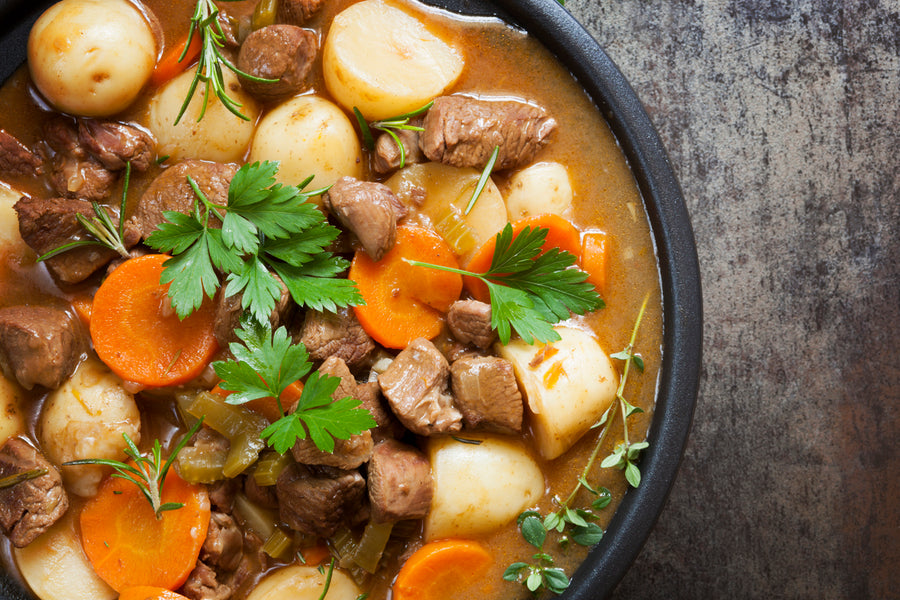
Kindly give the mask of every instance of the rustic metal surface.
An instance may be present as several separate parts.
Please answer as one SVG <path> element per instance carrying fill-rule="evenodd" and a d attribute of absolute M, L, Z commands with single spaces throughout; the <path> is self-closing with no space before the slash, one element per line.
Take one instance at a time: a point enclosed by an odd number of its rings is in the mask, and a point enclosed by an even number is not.
<path fill-rule="evenodd" d="M 693 432 L 678 480 L 658 524 L 643 551 L 614 594 L 615 599 L 746 598 L 900 598 L 900 198 L 900 6 L 896 1 L 782 0 L 569 0 L 566 7 L 586 26 L 630 80 L 663 138 L 692 215 L 703 277 L 705 324 L 703 373 Z"/>

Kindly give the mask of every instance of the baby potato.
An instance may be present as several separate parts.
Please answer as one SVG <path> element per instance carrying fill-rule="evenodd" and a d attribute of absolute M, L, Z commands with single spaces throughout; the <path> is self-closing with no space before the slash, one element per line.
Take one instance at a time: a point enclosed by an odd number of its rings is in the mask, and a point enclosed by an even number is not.
<path fill-rule="evenodd" d="M 159 156 L 170 156 L 171 162 L 194 159 L 222 162 L 236 162 L 242 159 L 253 136 L 256 122 L 261 110 L 256 100 L 243 90 L 234 74 L 229 69 L 223 69 L 223 79 L 229 96 L 241 104 L 240 111 L 248 120 L 243 119 L 229 111 L 216 95 L 210 94 L 202 120 L 198 120 L 203 109 L 204 95 L 203 83 L 199 84 L 184 114 L 176 125 L 176 119 L 187 96 L 195 71 L 191 69 L 178 75 L 157 91 L 150 102 L 147 117 L 147 126 L 157 139 Z"/>
<path fill-rule="evenodd" d="M 246 600 L 319 600 L 325 585 L 325 575 L 316 568 L 311 566 L 294 565 L 282 568 L 265 577 L 250 593 Z M 361 591 L 349 576 L 337 568 L 333 573 L 327 593 L 323 600 L 355 600 L 360 597 Z"/>
<path fill-rule="evenodd" d="M 399 171 L 385 182 L 407 207 L 426 216 L 445 239 L 463 264 L 469 259 L 472 253 L 503 228 L 506 223 L 506 206 L 497 187 L 490 178 L 469 214 L 465 216 L 464 211 L 470 201 L 481 174 L 478 170 L 470 168 L 459 168 L 432 162 L 409 166 Z M 420 190 L 425 190 L 425 201 L 420 205 Z"/>
<path fill-rule="evenodd" d="M 296 97 L 281 104 L 269 112 L 261 119 L 252 142 L 249 158 L 249 162 L 268 160 L 281 162 L 276 179 L 285 184 L 298 185 L 312 174 L 314 178 L 308 189 L 317 189 L 329 186 L 343 176 L 362 177 L 360 144 L 350 120 L 338 106 L 320 97 L 310 95 Z"/>
<path fill-rule="evenodd" d="M 80 537 L 76 529 L 76 517 L 79 511 L 69 510 L 61 519 L 26 547 L 13 549 L 14 559 L 25 581 L 40 600 L 69 600 L 75 598 L 90 598 L 94 600 L 113 600 L 119 595 L 95 573 L 82 548 Z"/>
<path fill-rule="evenodd" d="M 534 505 L 545 493 L 545 483 L 540 469 L 519 440 L 496 435 L 474 435 L 467 432 L 466 438 L 480 440 L 479 444 L 464 443 L 447 436 L 429 437 L 427 451 L 432 468 L 434 491 L 431 509 L 425 520 L 425 536 L 427 540 L 484 533 L 494 530 L 513 520 L 525 509 Z"/>
<path fill-rule="evenodd" d="M 120 112 L 131 104 L 148 80 L 156 64 L 157 46 L 154 34 L 144 17 L 132 4 L 124 0 L 61 0 L 44 12 L 31 29 L 27 49 L 28 64 L 32 79 L 43 96 L 60 111 L 83 116 L 107 116 Z"/>
<path fill-rule="evenodd" d="M 82 459 L 123 459 L 126 446 L 123 433 L 128 435 L 137 445 L 140 440 L 140 414 L 132 394 L 126 391 L 121 380 L 97 359 L 91 358 L 81 364 L 69 380 L 48 396 L 41 414 L 39 436 L 47 458 L 58 465 L 64 462 Z M 61 471 L 67 489 L 83 497 L 94 496 L 105 472 L 104 467 L 95 465 L 62 466 Z"/>
<path fill-rule="evenodd" d="M 25 422 L 22 410 L 23 391 L 17 383 L 0 375 L 0 447 L 9 439 L 25 431 Z"/>
<path fill-rule="evenodd" d="M 596 423 L 614 400 L 618 383 L 618 377 L 609 358 L 592 334 L 580 329 L 558 325 L 555 329 L 562 339 L 548 344 L 529 345 L 520 340 L 513 340 L 507 346 L 495 345 L 495 350 L 504 358 L 512 362 L 521 389 L 526 398 L 531 426 L 539 452 L 546 459 L 556 458 L 567 450 Z"/>
<path fill-rule="evenodd" d="M 525 217 L 551 213 L 566 217 L 572 209 L 573 192 L 567 169 L 561 164 L 554 162 L 539 162 L 518 171 L 510 177 L 505 199 L 509 220 L 516 221 Z"/>
<path fill-rule="evenodd" d="M 423 23 L 411 15 L 380 0 L 365 0 L 342 11 L 334 19 L 323 47 L 323 66 L 326 86 L 334 98 L 348 110 L 357 107 L 367 120 L 379 120 L 413 111 L 448 89 L 461 74 L 464 63 L 462 52 L 429 31 Z"/>
<path fill-rule="evenodd" d="M 0 181 L 0 255 L 20 257 L 29 250 L 19 233 L 18 217 L 13 205 L 22 197 L 21 193 Z"/>

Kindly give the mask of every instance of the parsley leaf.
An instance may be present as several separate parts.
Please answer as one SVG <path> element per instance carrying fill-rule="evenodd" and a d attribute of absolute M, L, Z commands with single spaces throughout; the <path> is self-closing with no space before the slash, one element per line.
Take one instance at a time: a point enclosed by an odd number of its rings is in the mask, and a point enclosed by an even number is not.
<path fill-rule="evenodd" d="M 242 404 L 258 398 L 273 397 L 277 399 L 279 410 L 285 413 L 279 397 L 289 385 L 307 375 L 311 369 L 308 353 L 303 343 L 293 344 L 285 328 L 280 326 L 273 334 L 270 327 L 245 317 L 236 333 L 243 343 L 233 343 L 228 347 L 236 360 L 213 362 L 213 368 L 222 381 L 220 385 L 223 389 L 235 392 L 226 398 L 229 404 Z M 297 440 L 310 438 L 319 450 L 333 453 L 336 439 L 347 439 L 377 425 L 369 411 L 361 407 L 359 401 L 351 397 L 334 399 L 333 395 L 341 383 L 340 378 L 314 371 L 307 379 L 294 412 L 284 416 L 264 429 L 260 435 L 269 445 L 282 454 L 291 448 Z"/>
<path fill-rule="evenodd" d="M 170 284 L 169 293 L 177 315 L 182 319 L 198 308 L 206 298 L 212 298 L 221 285 L 217 271 L 225 274 L 226 296 L 242 294 L 242 307 L 258 321 L 265 322 L 280 297 L 283 283 L 297 304 L 321 310 L 359 304 L 364 301 L 352 281 L 337 277 L 348 264 L 325 249 L 339 234 L 339 230 L 327 223 L 325 217 L 308 199 L 326 190 L 303 191 L 311 177 L 299 186 L 282 185 L 274 180 L 278 170 L 278 162 L 265 161 L 242 166 L 231 180 L 226 206 L 214 205 L 202 192 L 193 180 L 187 177 L 196 195 L 191 215 L 167 210 L 163 215 L 165 219 L 146 241 L 149 246 L 174 256 L 166 262 L 161 282 Z"/>

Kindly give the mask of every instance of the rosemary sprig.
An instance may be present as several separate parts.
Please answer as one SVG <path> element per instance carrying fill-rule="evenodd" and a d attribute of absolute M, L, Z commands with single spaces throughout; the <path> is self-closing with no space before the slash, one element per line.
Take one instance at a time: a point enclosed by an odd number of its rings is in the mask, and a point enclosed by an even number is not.
<path fill-rule="evenodd" d="M 464 212 L 467 216 L 473 208 L 477 200 L 480 196 L 483 190 L 486 185 L 494 166 L 499 155 L 499 146 L 495 146 L 486 165 L 483 170 L 472 196 Z"/>
<path fill-rule="evenodd" d="M 13 474 L 0 478 L 0 489 L 12 487 L 20 483 L 43 476 L 48 472 L 47 469 L 36 468 L 25 472 Z"/>
<path fill-rule="evenodd" d="M 373 151 L 375 147 L 375 140 L 371 129 L 375 129 L 387 133 L 394 141 L 400 151 L 400 168 L 405 167 L 406 151 L 396 132 L 400 130 L 407 130 L 421 132 L 425 130 L 420 126 L 410 125 L 411 119 L 428 111 L 434 103 L 433 99 L 423 106 L 410 112 L 383 120 L 375 121 L 368 123 L 358 108 L 354 106 L 353 111 L 360 127 L 364 144 L 368 150 Z"/>
<path fill-rule="evenodd" d="M 130 254 L 124 244 L 124 218 L 127 200 L 127 193 L 130 181 L 131 167 L 130 163 L 126 163 L 122 196 L 120 204 L 118 226 L 114 224 L 107 210 L 94 200 L 91 204 L 95 215 L 89 218 L 81 213 L 76 213 L 76 219 L 94 239 L 79 240 L 65 244 L 40 255 L 36 260 L 40 262 L 78 247 L 91 246 L 100 246 L 108 248 L 127 258 Z"/>
<path fill-rule="evenodd" d="M 134 465 L 108 459 L 86 459 L 67 462 L 62 466 L 79 465 L 103 465 L 112 467 L 115 472 L 111 475 L 129 481 L 138 486 L 151 505 L 157 518 L 160 519 L 163 512 L 183 508 L 183 503 L 162 503 L 161 492 L 167 474 L 177 455 L 190 439 L 199 429 L 203 421 L 201 417 L 177 444 L 166 461 L 162 464 L 161 453 L 161 446 L 158 439 L 154 441 L 149 457 L 142 455 L 134 443 L 127 434 L 123 433 L 126 444 L 125 454 L 133 461 Z"/>

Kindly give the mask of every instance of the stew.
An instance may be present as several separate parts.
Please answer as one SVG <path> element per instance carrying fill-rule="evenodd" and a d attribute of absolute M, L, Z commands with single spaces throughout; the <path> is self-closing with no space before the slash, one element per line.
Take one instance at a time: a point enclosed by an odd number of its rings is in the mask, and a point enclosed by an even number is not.
<path fill-rule="evenodd" d="M 177 0 L 63 0 L 48 10 L 31 31 L 28 63 L 0 88 L 0 403 L 0 519 L 3 568 L 38 598 L 165 598 L 274 600 L 278 598 L 521 598 L 562 592 L 629 487 L 640 485 L 639 459 L 652 413 L 662 350 L 661 299 L 654 247 L 640 195 L 613 135 L 583 91 L 547 50 L 516 28 L 492 19 L 466 19 L 406 0 Z"/>

